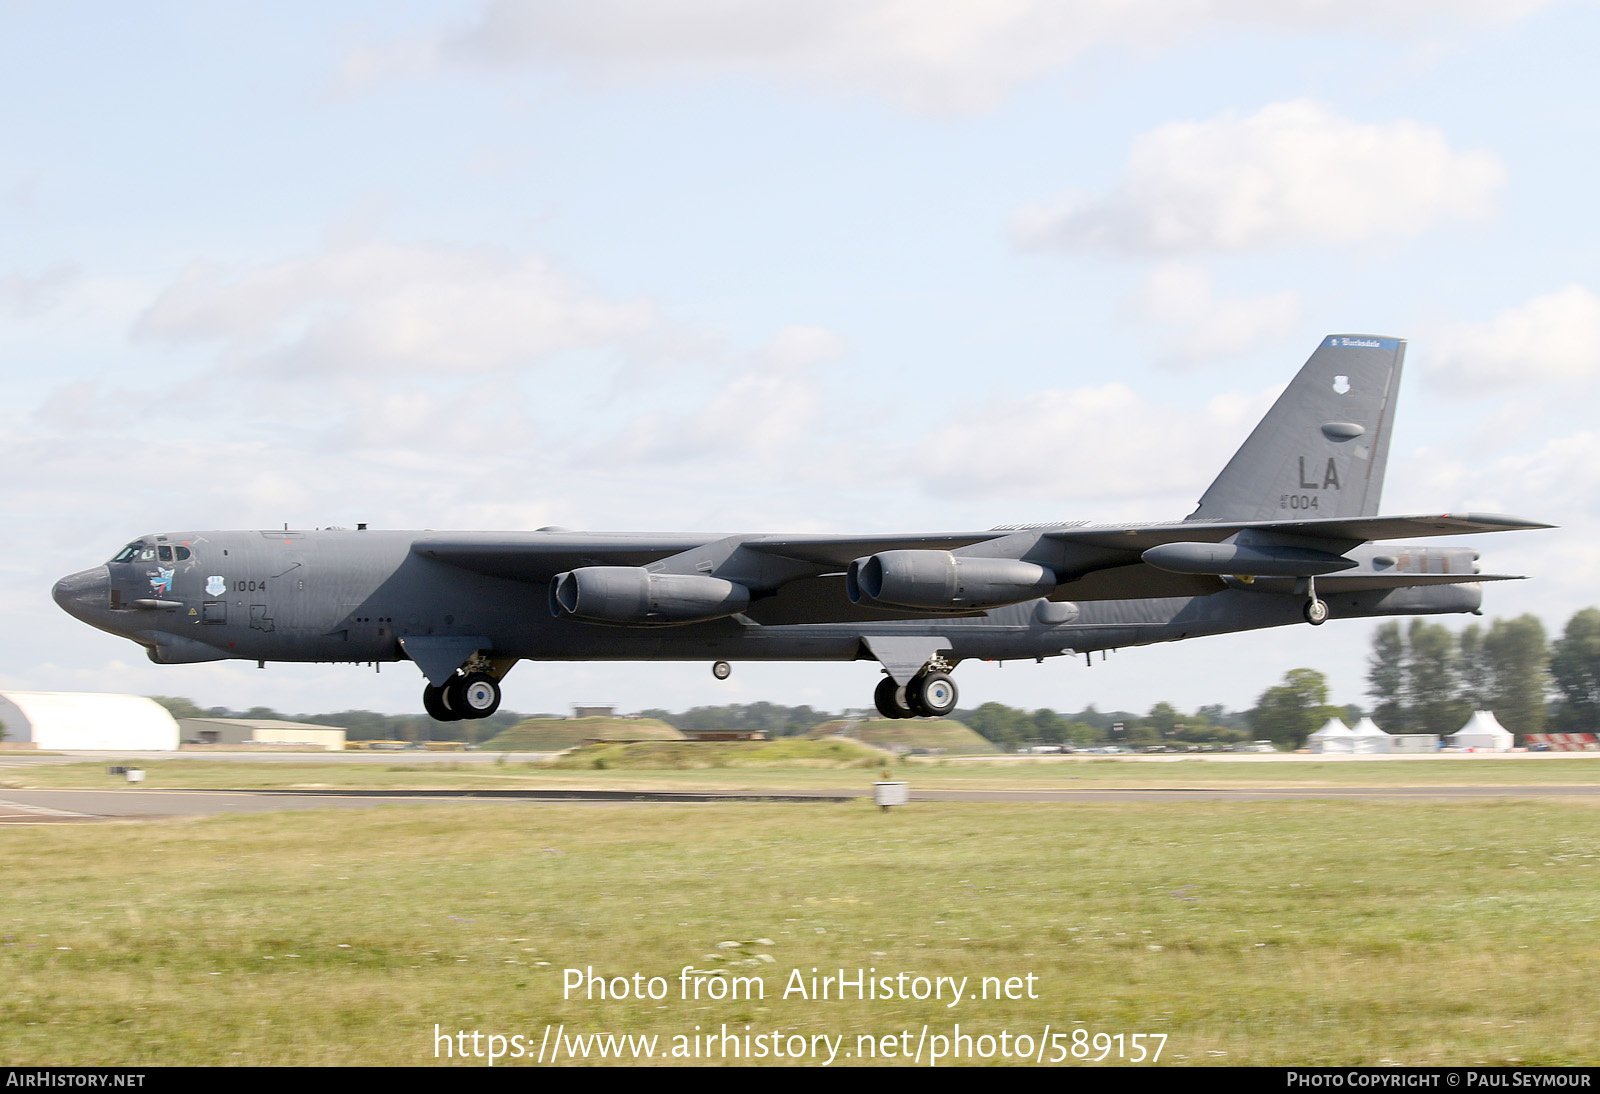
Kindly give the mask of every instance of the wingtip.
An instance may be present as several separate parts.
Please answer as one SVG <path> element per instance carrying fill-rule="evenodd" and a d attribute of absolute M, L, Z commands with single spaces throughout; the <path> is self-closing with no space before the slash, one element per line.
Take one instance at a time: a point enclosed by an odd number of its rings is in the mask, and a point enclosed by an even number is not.
<path fill-rule="evenodd" d="M 1478 523 L 1503 525 L 1506 530 L 1535 530 L 1557 528 L 1558 525 L 1526 519 L 1505 514 L 1469 512 L 1470 513 L 1445 514 L 1443 519 L 1457 519 Z"/>

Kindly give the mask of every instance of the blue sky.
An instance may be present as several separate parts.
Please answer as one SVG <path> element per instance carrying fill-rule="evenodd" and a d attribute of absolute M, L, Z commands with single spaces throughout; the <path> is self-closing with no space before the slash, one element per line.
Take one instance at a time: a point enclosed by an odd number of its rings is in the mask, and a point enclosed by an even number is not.
<path fill-rule="evenodd" d="M 1409 4 L 1263 0 L 959 3 L 596 0 L 592 3 L 0 5 L 0 350 L 10 395 L 0 413 L 13 550 L 0 575 L 9 626 L 0 683 L 9 688 L 179 694 L 234 707 L 415 709 L 421 680 L 407 667 L 151 666 L 134 645 L 84 629 L 49 603 L 48 585 L 146 531 L 227 527 L 535 528 L 865 531 L 965 529 L 1026 520 L 1180 517 L 1324 333 L 1383 333 L 1411 339 L 1385 511 L 1501 510 L 1561 524 L 1561 531 L 1482 538 L 1486 568 L 1535 579 L 1488 589 L 1486 616 L 1538 612 L 1552 631 L 1600 596 L 1596 375 L 1600 371 L 1595 4 L 1546 0 L 1422 0 Z M 1340 701 L 1361 701 L 1371 622 L 1124 651 L 1102 665 L 964 666 L 962 699 L 1054 708 L 1246 705 L 1291 667 L 1324 668 Z M 721 684 L 699 665 L 523 665 L 507 679 L 507 706 L 531 711 L 605 699 L 633 708 L 767 699 L 836 709 L 868 702 L 871 665 L 742 666 Z"/>

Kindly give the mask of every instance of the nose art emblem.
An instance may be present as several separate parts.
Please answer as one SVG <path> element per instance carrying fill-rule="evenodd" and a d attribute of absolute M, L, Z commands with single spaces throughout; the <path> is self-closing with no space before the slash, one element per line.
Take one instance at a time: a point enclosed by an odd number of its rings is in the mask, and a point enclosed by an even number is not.
<path fill-rule="evenodd" d="M 211 596 L 219 596 L 226 590 L 226 585 L 223 576 L 209 576 L 205 588 L 206 593 Z"/>

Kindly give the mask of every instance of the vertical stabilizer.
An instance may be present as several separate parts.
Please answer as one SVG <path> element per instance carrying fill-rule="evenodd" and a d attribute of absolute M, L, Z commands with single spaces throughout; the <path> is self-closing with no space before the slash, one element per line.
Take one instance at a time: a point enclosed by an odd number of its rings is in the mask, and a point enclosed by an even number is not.
<path fill-rule="evenodd" d="M 1377 515 L 1406 341 L 1379 336 L 1333 335 L 1325 339 L 1202 497 L 1196 510 L 1186 519 L 1239 521 Z"/>

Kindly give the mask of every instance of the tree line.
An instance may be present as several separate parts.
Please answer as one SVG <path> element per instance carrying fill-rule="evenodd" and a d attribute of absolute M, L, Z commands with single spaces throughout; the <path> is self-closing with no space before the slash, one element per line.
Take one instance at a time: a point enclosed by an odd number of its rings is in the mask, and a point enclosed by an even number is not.
<path fill-rule="evenodd" d="M 1384 623 L 1375 632 L 1367 679 L 1373 719 L 1387 732 L 1450 734 L 1460 729 L 1476 709 L 1491 710 L 1512 733 L 1600 732 L 1600 607 L 1576 611 L 1559 638 L 1550 643 L 1539 620 L 1531 615 L 1470 625 L 1458 632 L 1422 618 Z M 1100 713 L 1093 705 L 1070 715 L 1047 709 L 1028 711 L 993 702 L 952 716 L 1004 750 L 1031 744 L 1128 745 L 1270 741 L 1283 748 L 1297 748 L 1332 716 L 1353 724 L 1365 713 L 1358 705 L 1331 706 L 1326 676 L 1312 668 L 1298 668 L 1263 693 L 1250 711 L 1232 712 L 1220 705 L 1205 705 L 1190 713 L 1160 701 L 1143 715 L 1122 711 Z M 423 715 L 386 715 L 364 710 L 286 716 L 262 706 L 241 713 L 222 708 L 202 709 L 188 699 L 154 696 L 177 717 L 285 718 L 346 728 L 352 739 L 484 741 L 526 717 L 552 717 L 501 710 L 484 722 L 437 723 Z M 686 730 L 761 731 L 772 737 L 802 734 L 839 717 L 874 715 L 864 710 L 833 714 L 806 707 L 759 702 L 696 708 L 677 714 L 659 708 L 638 712 Z"/>
<path fill-rule="evenodd" d="M 1390 733 L 1453 733 L 1477 710 L 1492 710 L 1503 727 L 1519 735 L 1546 732 L 1594 732 L 1600 728 L 1600 609 L 1589 607 L 1574 613 L 1555 642 L 1549 641 L 1541 620 L 1530 614 L 1494 621 L 1486 628 L 1474 623 L 1455 634 L 1441 624 L 1415 619 L 1405 626 L 1398 622 L 1383 623 L 1375 633 L 1368 675 L 1368 693 L 1374 701 L 1372 719 Z"/>

